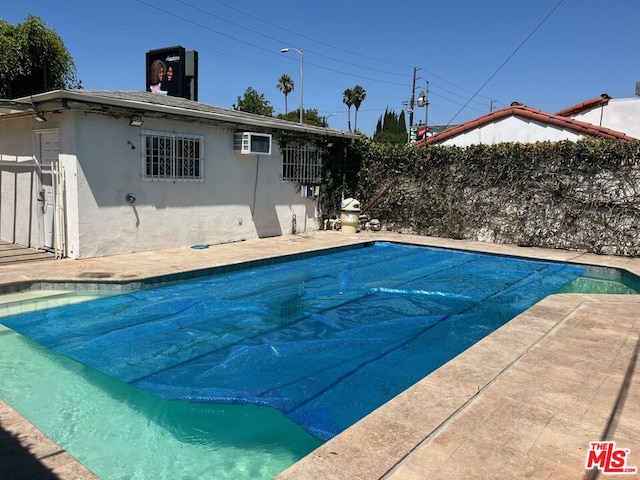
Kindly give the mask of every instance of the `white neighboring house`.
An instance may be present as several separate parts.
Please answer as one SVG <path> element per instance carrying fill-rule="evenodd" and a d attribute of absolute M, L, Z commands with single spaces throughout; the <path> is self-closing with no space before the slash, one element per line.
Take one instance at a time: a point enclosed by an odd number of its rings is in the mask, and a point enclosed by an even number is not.
<path fill-rule="evenodd" d="M 549 113 L 515 102 L 505 108 L 490 113 L 430 136 L 426 139 L 414 143 L 415 146 L 434 145 L 452 145 L 464 147 L 475 144 L 492 144 L 504 142 L 514 142 L 531 143 L 542 141 L 578 140 L 585 137 L 596 137 L 632 141 L 640 138 L 640 99 L 625 99 L 615 102 L 606 94 L 594 99 L 586 101 L 557 113 Z"/>
<path fill-rule="evenodd" d="M 302 135 L 324 144 L 339 140 L 356 141 L 357 135 L 212 106 L 176 97 L 161 96 L 146 92 L 58 90 L 11 101 L 0 101 L 0 239 L 27 246 L 55 251 L 58 255 L 75 259 L 179 247 L 210 244 L 317 230 L 320 223 L 316 189 L 300 189 L 301 185 L 318 185 L 322 160 L 320 152 L 312 143 L 281 151 L 278 140 L 284 135 Z"/>
<path fill-rule="evenodd" d="M 614 99 L 603 93 L 601 96 L 558 112 L 558 115 L 568 116 L 580 121 L 622 132 L 632 137 L 640 139 L 640 98 L 628 98 Z"/>

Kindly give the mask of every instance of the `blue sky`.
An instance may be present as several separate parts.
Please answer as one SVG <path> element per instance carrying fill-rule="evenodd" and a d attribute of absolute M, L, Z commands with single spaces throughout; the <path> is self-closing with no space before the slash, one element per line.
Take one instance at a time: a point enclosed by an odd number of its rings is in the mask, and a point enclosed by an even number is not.
<path fill-rule="evenodd" d="M 280 53 L 280 48 L 291 47 L 304 51 L 304 108 L 316 108 L 320 115 L 328 116 L 330 128 L 347 130 L 347 109 L 341 100 L 344 89 L 360 84 L 368 93 L 358 113 L 358 129 L 372 136 L 378 119 L 387 108 L 399 113 L 412 94 L 413 69 L 418 67 L 416 96 L 429 85 L 429 108 L 415 108 L 415 122 L 423 121 L 428 113 L 428 124 L 460 123 L 516 101 L 551 113 L 607 92 L 613 98 L 633 98 L 640 75 L 640 3 L 636 0 L 425 0 L 421 2 L 378 0 L 337 0 L 282 2 L 259 0 L 51 0 L 15 0 L 0 2 L 0 17 L 13 24 L 22 23 L 29 13 L 39 16 L 60 35 L 75 60 L 82 85 L 87 89 L 145 90 L 145 53 L 150 50 L 179 45 L 199 52 L 199 102 L 230 108 L 249 86 L 262 93 L 278 113 L 284 113 L 284 96 L 275 88 L 281 74 L 288 73 L 297 85 L 288 98 L 289 111 L 300 107 L 300 57 L 297 52 Z"/>

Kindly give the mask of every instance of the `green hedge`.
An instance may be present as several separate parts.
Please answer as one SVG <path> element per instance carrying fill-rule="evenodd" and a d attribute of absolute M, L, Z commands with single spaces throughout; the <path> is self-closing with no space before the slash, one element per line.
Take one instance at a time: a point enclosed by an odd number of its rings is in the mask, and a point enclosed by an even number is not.
<path fill-rule="evenodd" d="M 465 148 L 440 146 L 423 148 L 387 145 L 364 141 L 342 147 L 344 152 L 328 159 L 325 172 L 323 211 L 336 216 L 341 195 L 356 197 L 364 208 L 379 196 L 378 200 L 366 213 L 378 219 L 388 230 L 459 239 L 471 239 L 530 246 L 567 249 L 628 256 L 640 256 L 640 142 L 630 142 L 586 139 L 581 141 L 541 142 L 531 144 L 507 143 L 492 145 L 475 145 Z"/>

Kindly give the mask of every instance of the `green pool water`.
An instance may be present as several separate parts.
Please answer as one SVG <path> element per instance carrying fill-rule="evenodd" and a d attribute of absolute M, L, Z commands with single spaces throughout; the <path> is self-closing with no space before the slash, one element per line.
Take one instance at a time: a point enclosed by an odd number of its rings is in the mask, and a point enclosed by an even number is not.
<path fill-rule="evenodd" d="M 208 405 L 164 400 L 111 378 L 43 347 L 5 327 L 0 326 L 0 397 L 82 462 L 88 463 L 95 474 L 104 479 L 240 479 L 266 479 L 271 478 L 320 445 L 319 441 L 275 410 L 246 405 Z"/>
<path fill-rule="evenodd" d="M 558 293 L 576 293 L 599 294 L 636 294 L 640 293 L 640 279 L 633 275 L 623 271 L 609 268 L 602 268 L 590 266 L 585 273 L 559 290 Z"/>

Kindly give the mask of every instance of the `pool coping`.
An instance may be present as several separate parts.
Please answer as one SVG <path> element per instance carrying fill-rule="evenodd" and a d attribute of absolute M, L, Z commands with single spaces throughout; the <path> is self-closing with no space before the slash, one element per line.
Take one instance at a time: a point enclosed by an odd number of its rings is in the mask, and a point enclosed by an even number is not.
<path fill-rule="evenodd" d="M 297 478 L 314 479 L 423 478 L 426 471 L 432 472 L 430 478 L 466 478 L 460 461 L 451 462 L 455 471 L 446 471 L 447 463 L 463 445 L 474 445 L 469 439 L 448 451 L 442 447 L 442 439 L 456 431 L 454 427 L 468 416 L 474 429 L 487 428 L 487 412 L 482 421 L 469 413 L 486 403 L 496 389 L 504 388 L 505 379 L 545 351 L 558 332 L 566 330 L 578 314 L 598 310 L 604 303 L 608 312 L 640 312 L 640 304 L 637 296 L 609 295 L 560 294 L 546 298 L 372 413 L 277 476 L 281 480 Z M 315 232 L 310 234 L 249 241 L 238 244 L 224 244 L 205 250 L 178 249 L 85 260 L 61 260 L 12 270 L 9 266 L 0 268 L 0 286 L 41 282 L 101 282 L 107 274 L 110 282 L 135 282 L 150 278 L 166 278 L 196 269 L 225 267 L 247 261 L 266 261 L 284 254 L 306 253 L 372 241 L 387 241 L 538 259 L 620 268 L 640 276 L 640 259 L 603 256 L 584 253 L 395 234 L 387 232 L 361 232 L 355 235 L 345 235 L 338 232 Z M 0 400 L 0 425 L 26 440 L 26 447 L 32 450 L 33 444 L 29 439 L 38 438 L 41 445 L 43 434 Z M 67 461 L 52 470 L 62 478 L 97 478 L 84 467 Z M 640 321 L 630 321 L 626 334 L 631 340 L 640 328 Z M 557 474 L 568 468 L 551 462 Z M 494 445 L 496 458 L 501 458 L 502 451 Z M 577 328 L 572 334 L 577 338 L 582 332 Z M 528 478 L 550 478 L 547 466 L 545 476 Z M 440 465 L 435 477 L 433 463 Z M 640 420 L 634 416 L 632 430 Z M 545 459 L 539 456 L 535 460 L 541 463 Z M 75 469 L 71 475 L 63 469 Z M 425 462 L 426 457 L 437 461 Z"/>
<path fill-rule="evenodd" d="M 433 478 L 580 478 L 585 472 L 586 453 L 590 442 L 600 440 L 605 422 L 598 424 L 614 399 L 598 410 L 596 422 L 589 424 L 577 443 L 565 442 L 566 453 L 549 437 L 559 434 L 552 428 L 535 422 L 532 435 L 524 430 L 533 423 L 528 415 L 540 415 L 545 422 L 564 422 L 563 426 L 584 424 L 587 409 L 596 410 L 590 403 L 580 404 L 581 411 L 566 413 L 570 406 L 559 404 L 554 407 L 548 402 L 526 404 L 513 392 L 507 376 L 526 377 L 527 367 L 540 367 L 545 358 L 558 353 L 558 339 L 554 336 L 578 315 L 586 315 L 597 303 L 609 309 L 616 305 L 640 310 L 640 299 L 623 298 L 619 294 L 604 300 L 593 295 L 560 294 L 543 300 L 385 404 L 277 476 L 278 480 L 335 478 L 339 480 Z M 627 434 L 618 443 L 631 448 L 637 462 L 640 442 Z M 582 376 L 572 375 L 570 379 L 580 385 L 593 375 L 582 370 Z M 636 410 L 632 426 L 624 427 L 640 433 L 640 416 Z M 581 391 L 569 393 L 559 390 L 568 398 L 578 402 Z M 628 328 L 637 336 L 640 326 L 637 321 Z M 500 408 L 508 412 L 508 420 L 500 421 Z M 521 439 L 528 436 L 539 436 L 527 444 Z M 636 379 L 634 387 L 637 399 L 640 382 Z M 608 362 L 625 364 L 620 357 Z M 601 374 L 598 380 L 604 385 L 605 375 Z M 606 404 L 608 399 L 598 398 L 598 403 Z M 539 476 L 530 470 L 542 468 Z M 572 355 L 565 352 L 565 357 L 573 360 Z M 555 351 L 548 345 L 555 342 Z M 482 452 L 478 447 L 491 451 Z"/>

